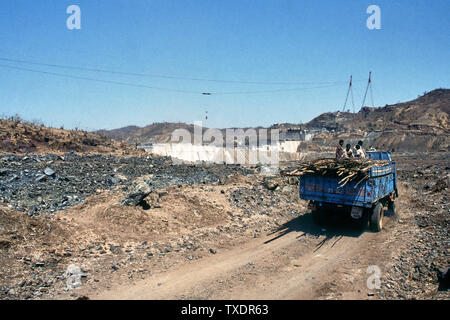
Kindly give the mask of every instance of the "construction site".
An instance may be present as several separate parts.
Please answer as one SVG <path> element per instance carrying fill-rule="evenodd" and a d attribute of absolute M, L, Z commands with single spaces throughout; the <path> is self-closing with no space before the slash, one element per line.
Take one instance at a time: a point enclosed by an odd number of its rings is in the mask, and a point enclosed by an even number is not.
<path fill-rule="evenodd" d="M 187 67 L 175 77 L 177 65 L 161 64 L 169 71 L 148 72 L 144 63 L 136 73 L 131 59 L 120 59 L 120 68 L 110 67 L 108 54 L 98 58 L 48 60 L 0 54 L 0 69 L 9 75 L 0 84 L 4 91 L 0 122 L 0 300 L 450 300 L 450 263 L 450 92 L 448 78 L 441 78 L 442 87 L 405 89 L 407 80 L 398 85 L 407 93 L 401 94 L 389 87 L 398 81 L 368 70 L 333 81 L 334 74 L 343 74 L 342 69 L 314 73 L 290 78 L 271 71 L 270 58 L 263 57 L 258 66 L 268 67 L 240 77 L 237 66 L 228 78 L 216 70 L 211 75 L 195 73 Z M 69 29 L 64 32 L 88 32 L 92 25 Z M 73 106 L 70 98 L 80 95 Z M 174 48 L 172 59 L 180 59 Z M 59 113 L 50 106 L 58 103 Z M 42 120 L 32 120 L 37 113 Z M 261 75 L 271 75 L 267 81 Z"/>
<path fill-rule="evenodd" d="M 214 163 L 213 159 L 176 159 L 174 152 L 160 155 L 92 133 L 41 127 L 14 119 L 1 121 L 2 149 L 0 171 L 1 235 L 1 299 L 70 299 L 84 297 L 95 299 L 422 299 L 447 299 L 448 259 L 449 205 L 448 192 L 449 178 L 448 127 L 428 127 L 428 131 L 412 128 L 399 129 L 391 139 L 394 130 L 381 131 L 371 145 L 391 150 L 398 167 L 398 195 L 396 215 L 384 218 L 384 229 L 378 233 L 358 228 L 346 221 L 330 221 L 326 226 L 315 224 L 307 201 L 299 199 L 299 170 L 307 170 L 311 160 L 334 157 L 334 146 L 347 132 L 325 130 L 308 141 L 296 141 L 305 151 L 289 150 L 280 158 L 278 170 L 270 170 L 270 165 Z M 448 120 L 450 90 L 436 90 L 415 101 L 385 108 L 396 112 L 438 104 L 444 108 L 439 119 Z M 366 268 L 376 264 L 382 271 L 381 281 L 386 284 L 379 289 L 368 289 Z M 412 140 L 427 141 L 428 152 L 415 152 L 408 147 Z M 374 110 L 368 115 L 388 116 L 384 110 Z M 78 273 L 80 279 L 72 286 L 67 284 Z M 196 146 L 207 156 L 207 146 Z M 368 135 L 351 133 L 358 140 Z M 407 143 L 400 135 L 410 136 Z M 161 143 L 171 150 L 177 147 Z"/>

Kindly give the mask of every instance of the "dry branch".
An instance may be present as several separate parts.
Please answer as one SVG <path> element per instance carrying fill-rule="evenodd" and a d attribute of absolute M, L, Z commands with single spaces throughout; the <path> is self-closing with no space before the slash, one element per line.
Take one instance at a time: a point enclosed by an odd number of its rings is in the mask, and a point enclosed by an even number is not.
<path fill-rule="evenodd" d="M 362 159 L 342 159 L 338 160 L 334 159 L 318 159 L 304 164 L 292 171 L 283 172 L 283 175 L 290 176 L 300 176 L 306 174 L 311 174 L 332 177 L 340 177 L 339 188 L 341 188 L 351 181 L 358 179 L 359 180 L 355 187 L 368 178 L 370 169 L 374 167 L 380 167 L 388 165 L 390 163 L 384 160 Z"/>

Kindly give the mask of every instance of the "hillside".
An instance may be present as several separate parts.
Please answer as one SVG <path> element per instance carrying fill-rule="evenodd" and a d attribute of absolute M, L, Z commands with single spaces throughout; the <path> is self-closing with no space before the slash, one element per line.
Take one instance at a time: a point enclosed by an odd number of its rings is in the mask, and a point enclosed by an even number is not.
<path fill-rule="evenodd" d="M 17 117 L 8 120 L 4 119 L 0 119 L 0 152 L 9 153 L 42 153 L 46 152 L 57 153 L 73 152 L 92 153 L 111 153 L 127 155 L 133 155 L 142 154 L 143 151 L 122 142 L 115 141 L 107 137 L 85 131 L 57 129 L 29 123 Z"/>
<path fill-rule="evenodd" d="M 129 126 L 121 128 L 109 130 L 103 130 L 95 131 L 94 133 L 114 139 L 122 141 L 132 145 L 138 144 L 155 143 L 166 143 L 170 142 L 172 132 L 178 129 L 185 129 L 192 133 L 194 132 L 194 125 L 190 125 L 185 123 L 176 123 L 164 122 L 162 123 L 154 123 L 145 127 Z M 203 128 L 205 131 L 207 128 Z"/>
<path fill-rule="evenodd" d="M 367 144 L 380 149 L 403 151 L 448 151 L 450 140 L 449 118 L 450 114 L 450 89 L 436 89 L 412 101 L 375 108 L 365 107 L 355 114 L 343 112 L 325 113 L 315 118 L 305 125 L 304 129 L 315 131 L 326 129 L 328 131 L 314 136 L 313 142 L 317 144 L 328 144 L 340 138 L 354 140 L 358 138 L 367 140 Z"/>
<path fill-rule="evenodd" d="M 330 130 L 344 130 L 351 131 L 357 129 L 368 131 L 377 130 L 397 129 L 400 130 L 415 129 L 427 132 L 434 132 L 438 133 L 449 132 L 450 96 L 450 89 L 436 89 L 412 101 L 376 108 L 364 107 L 356 114 L 344 112 L 325 113 L 311 120 L 306 126 L 309 129 L 317 129 L 326 128 Z"/>
<path fill-rule="evenodd" d="M 120 141 L 123 140 L 132 135 L 141 128 L 137 126 L 133 125 L 129 126 L 127 126 L 122 128 L 111 130 L 99 130 L 95 132 L 93 133 L 95 133 L 102 136 L 106 136 L 112 139 Z"/>
<path fill-rule="evenodd" d="M 378 149 L 404 151 L 444 151 L 448 150 L 450 139 L 449 119 L 450 115 L 450 89 L 436 89 L 412 101 L 372 108 L 364 107 L 358 113 L 340 112 L 332 112 L 324 113 L 304 124 L 284 123 L 272 125 L 269 129 L 278 129 L 282 132 L 293 130 L 302 130 L 308 132 L 313 136 L 312 141 L 305 142 L 301 147 L 312 150 L 317 150 L 317 147 L 325 147 L 334 146 L 337 140 L 342 138 L 351 143 L 355 143 L 360 139 L 366 140 L 366 146 L 372 146 Z M 184 123 L 165 123 L 153 123 L 143 128 L 132 126 L 111 130 L 102 130 L 95 132 L 105 136 L 122 141 L 132 145 L 139 143 L 165 143 L 170 142 L 172 132 L 178 128 L 186 129 L 192 133 L 195 126 Z M 221 129 L 223 133 L 225 129 Z"/>

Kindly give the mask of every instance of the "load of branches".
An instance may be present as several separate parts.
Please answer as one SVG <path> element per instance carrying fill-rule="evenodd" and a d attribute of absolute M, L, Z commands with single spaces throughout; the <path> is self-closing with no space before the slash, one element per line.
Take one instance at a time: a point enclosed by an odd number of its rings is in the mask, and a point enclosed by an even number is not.
<path fill-rule="evenodd" d="M 363 159 L 347 158 L 342 159 L 319 159 L 306 163 L 302 164 L 299 168 L 282 172 L 283 175 L 290 176 L 300 176 L 305 174 L 320 175 L 322 176 L 337 177 L 341 178 L 339 182 L 339 188 L 341 188 L 351 181 L 358 181 L 355 187 L 365 180 L 369 178 L 369 170 L 374 167 L 380 167 L 388 165 L 390 162 L 383 160 Z"/>

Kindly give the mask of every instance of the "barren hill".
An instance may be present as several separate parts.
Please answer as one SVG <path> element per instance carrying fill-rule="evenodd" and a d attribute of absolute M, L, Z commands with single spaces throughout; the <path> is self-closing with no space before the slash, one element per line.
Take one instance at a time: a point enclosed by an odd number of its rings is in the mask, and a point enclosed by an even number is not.
<path fill-rule="evenodd" d="M 115 141 L 107 137 L 85 131 L 57 129 L 29 123 L 17 117 L 14 117 L 9 120 L 0 119 L 0 152 L 11 153 L 53 152 L 51 153 L 68 152 L 111 153 L 129 155 L 143 154 L 143 151 L 122 142 Z"/>
<path fill-rule="evenodd" d="M 360 129 L 365 131 L 395 129 L 400 130 L 414 129 L 421 130 L 425 132 L 434 132 L 438 133 L 449 132 L 450 96 L 450 89 L 436 89 L 414 100 L 407 102 L 375 108 L 365 107 L 355 114 L 346 112 L 325 113 L 315 118 L 305 126 L 310 129 L 317 129 L 326 128 L 330 130 L 344 130 L 351 131 L 356 129 Z"/>
<path fill-rule="evenodd" d="M 355 143 L 359 139 L 366 141 L 366 146 L 372 146 L 378 149 L 404 151 L 444 151 L 448 150 L 450 139 L 449 117 L 450 113 L 450 89 L 436 89 L 411 101 L 379 107 L 363 107 L 358 113 L 340 112 L 332 112 L 324 113 L 305 124 L 282 123 L 271 126 L 270 129 L 279 129 L 280 131 L 303 130 L 313 135 L 312 141 L 305 142 L 303 147 L 314 150 L 320 147 L 334 146 L 337 140 L 342 138 L 351 143 Z M 111 138 L 120 140 L 133 145 L 137 143 L 163 143 L 170 142 L 172 132 L 177 129 L 186 129 L 193 134 L 194 126 L 184 123 L 171 123 L 165 122 L 152 124 L 143 128 L 132 126 L 111 130 L 102 130 L 96 132 Z"/>
<path fill-rule="evenodd" d="M 172 133 L 177 129 L 185 129 L 192 133 L 194 132 L 194 125 L 190 125 L 185 123 L 177 123 L 163 122 L 161 123 L 154 123 L 145 127 L 129 126 L 121 128 L 109 130 L 101 130 L 94 132 L 104 136 L 122 141 L 132 145 L 139 143 L 165 143 L 170 142 Z M 204 128 L 205 131 L 208 128 Z"/>
<path fill-rule="evenodd" d="M 93 132 L 102 136 L 106 136 L 113 139 L 120 141 L 123 140 L 132 135 L 141 128 L 137 126 L 133 125 L 132 125 L 121 128 L 112 130 L 99 130 L 95 132 Z"/>
<path fill-rule="evenodd" d="M 340 138 L 352 144 L 361 139 L 365 141 L 365 145 L 374 147 L 378 149 L 400 151 L 448 151 L 450 140 L 449 116 L 450 112 L 450 89 L 436 89 L 412 101 L 379 107 L 363 107 L 358 113 L 340 112 L 330 112 L 322 114 L 305 124 L 276 124 L 271 128 L 277 128 L 281 131 L 298 130 L 305 130 L 313 135 L 312 141 L 306 142 L 301 147 L 314 150 L 319 146 L 334 146 Z"/>

